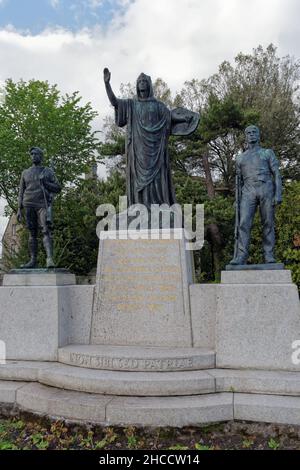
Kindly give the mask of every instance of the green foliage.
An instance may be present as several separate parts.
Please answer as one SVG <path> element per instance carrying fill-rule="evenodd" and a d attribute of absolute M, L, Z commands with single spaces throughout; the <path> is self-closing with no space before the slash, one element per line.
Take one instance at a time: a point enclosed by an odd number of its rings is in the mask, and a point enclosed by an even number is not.
<path fill-rule="evenodd" d="M 176 445 L 169 447 L 168 450 L 187 450 L 190 448 L 181 444 L 176 444 Z"/>
<path fill-rule="evenodd" d="M 97 113 L 91 109 L 90 103 L 81 106 L 79 93 L 75 92 L 71 95 L 61 95 L 56 85 L 52 86 L 47 82 L 32 80 L 28 82 L 20 81 L 16 83 L 7 79 L 5 89 L 5 100 L 0 106 L 0 196 L 5 197 L 10 208 L 15 210 L 19 183 L 21 172 L 32 164 L 28 152 L 31 146 L 40 146 L 45 152 L 44 162 L 46 166 L 52 159 L 59 182 L 66 187 L 69 183 L 73 183 L 79 175 L 85 171 L 90 163 L 95 160 L 98 143 L 95 132 L 92 131 L 91 124 Z"/>
<path fill-rule="evenodd" d="M 66 192 L 57 200 L 55 207 L 54 217 L 55 230 L 54 235 L 55 259 L 57 266 L 67 268 L 76 274 L 81 275 L 89 273 L 91 269 L 95 267 L 97 263 L 97 259 L 99 240 L 96 234 L 96 228 L 99 221 L 96 215 L 96 209 L 100 204 L 109 203 L 113 204 L 116 208 L 118 207 L 119 197 L 125 193 L 125 180 L 119 173 L 115 172 L 106 181 L 91 179 L 78 181 L 77 185 Z"/>
<path fill-rule="evenodd" d="M 245 439 L 242 443 L 243 448 L 248 449 L 252 447 L 254 442 L 253 439 Z"/>
<path fill-rule="evenodd" d="M 114 172 L 107 180 L 87 179 L 78 179 L 75 185 L 71 186 L 56 198 L 54 205 L 54 230 L 53 234 L 55 262 L 57 266 L 69 269 L 76 275 L 86 275 L 96 266 L 97 260 L 99 240 L 96 233 L 96 228 L 99 221 L 96 215 L 96 210 L 99 205 L 109 202 L 118 208 L 119 197 L 125 194 L 125 180 L 119 172 Z M 20 250 L 15 254 L 10 254 L 7 249 L 3 262 L 6 270 L 19 266 L 28 260 L 28 231 L 24 228 L 20 229 Z M 38 266 L 45 266 L 45 253 L 43 247 L 41 233 L 39 239 Z"/>
<path fill-rule="evenodd" d="M 279 450 L 277 449 L 281 446 L 280 445 L 275 439 L 271 438 L 270 439 L 268 443 L 268 447 L 273 450 Z"/>
<path fill-rule="evenodd" d="M 0 444 L 0 450 L 17 450 L 18 448 L 17 446 L 12 443 L 14 442 L 6 441 L 1 441 Z"/>
<path fill-rule="evenodd" d="M 297 284 L 300 290 L 300 181 L 287 183 L 283 194 L 283 203 L 277 208 L 276 215 L 276 224 L 277 248 L 276 252 L 279 260 L 285 263 L 287 268 L 291 269 L 293 281 Z"/>
<path fill-rule="evenodd" d="M 196 450 L 205 451 L 213 450 L 213 447 L 205 445 L 200 443 L 196 443 L 195 446 L 195 448 Z"/>

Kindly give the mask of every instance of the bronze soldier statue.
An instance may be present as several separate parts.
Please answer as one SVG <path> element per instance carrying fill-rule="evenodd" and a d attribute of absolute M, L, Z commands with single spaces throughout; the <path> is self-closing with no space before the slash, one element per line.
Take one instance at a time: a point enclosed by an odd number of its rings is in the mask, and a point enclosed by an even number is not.
<path fill-rule="evenodd" d="M 274 253 L 275 241 L 274 218 L 276 205 L 281 203 L 282 199 L 282 185 L 281 176 L 279 170 L 279 163 L 272 149 L 265 149 L 260 146 L 260 132 L 258 126 L 250 125 L 245 130 L 246 140 L 249 148 L 243 153 L 237 157 L 236 166 L 236 209 L 235 250 L 234 257 L 229 264 L 234 265 L 241 265 L 246 264 L 249 253 L 250 236 L 253 220 L 258 205 L 259 207 L 263 231 L 263 247 L 265 263 L 275 263 Z"/>
<path fill-rule="evenodd" d="M 52 169 L 42 166 L 43 152 L 39 147 L 31 147 L 30 152 L 32 160 L 32 166 L 22 172 L 20 183 L 17 218 L 20 223 L 22 215 L 22 208 L 24 208 L 26 221 L 26 225 L 29 231 L 29 243 L 30 261 L 20 267 L 26 269 L 35 269 L 37 264 L 38 242 L 38 228 L 41 228 L 43 235 L 43 244 L 46 252 L 47 258 L 46 264 L 48 269 L 55 267 L 53 260 L 53 247 L 51 230 L 52 220 L 51 208 L 53 195 L 61 191 L 61 187 L 56 178 Z"/>

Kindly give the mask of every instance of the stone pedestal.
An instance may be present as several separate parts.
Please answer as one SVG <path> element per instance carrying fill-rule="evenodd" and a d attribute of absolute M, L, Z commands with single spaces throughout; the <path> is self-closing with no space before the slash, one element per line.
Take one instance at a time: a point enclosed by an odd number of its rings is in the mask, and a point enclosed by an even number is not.
<path fill-rule="evenodd" d="M 68 343 L 70 334 L 70 315 L 74 306 L 73 302 L 75 283 L 75 276 L 65 271 L 49 272 L 34 270 L 23 271 L 21 273 L 15 272 L 4 276 L 3 285 L 0 289 L 0 340 L 5 342 L 7 359 L 22 360 L 34 360 L 53 361 L 57 360 L 59 347 Z"/>
<path fill-rule="evenodd" d="M 51 269 L 12 269 L 9 273 L 4 275 L 3 280 L 3 286 L 55 286 L 72 285 L 76 284 L 76 279 L 75 275 L 71 273 L 67 270 L 58 268 Z"/>
<path fill-rule="evenodd" d="M 185 249 L 186 240 L 182 229 L 174 229 L 170 231 L 159 230 L 153 231 L 141 230 L 137 239 L 126 239 L 122 239 L 122 232 L 102 232 L 104 238 L 100 242 L 92 325 L 91 338 L 91 344 L 159 346 L 164 347 L 192 347 L 192 332 L 189 297 L 189 286 L 192 282 L 193 278 L 192 252 Z M 137 237 L 137 232 L 131 235 Z"/>
<path fill-rule="evenodd" d="M 221 283 L 219 290 L 217 304 L 216 335 L 216 363 L 218 368 L 255 369 L 276 370 L 299 371 L 299 364 L 293 364 L 292 359 L 293 350 L 292 343 L 300 338 L 300 315 L 298 291 L 296 286 L 292 284 L 290 270 L 280 270 L 256 271 L 246 270 L 244 271 L 228 271 L 222 272 Z"/>

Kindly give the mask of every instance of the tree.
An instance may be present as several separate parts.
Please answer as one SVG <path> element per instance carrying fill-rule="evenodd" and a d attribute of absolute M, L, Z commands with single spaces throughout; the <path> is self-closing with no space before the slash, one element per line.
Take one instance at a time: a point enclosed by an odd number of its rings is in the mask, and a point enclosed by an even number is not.
<path fill-rule="evenodd" d="M 97 260 L 99 244 L 99 240 L 96 233 L 96 228 L 99 221 L 96 215 L 96 210 L 99 205 L 108 203 L 113 204 L 117 209 L 120 196 L 124 195 L 125 191 L 125 179 L 117 172 L 113 172 L 111 176 L 105 181 L 96 179 L 79 180 L 76 186 L 68 189 L 57 202 L 55 209 L 55 216 L 54 223 L 56 228 L 54 241 L 55 245 L 55 260 L 58 267 L 66 267 L 76 274 L 84 275 L 97 265 Z"/>
<path fill-rule="evenodd" d="M 70 95 L 61 95 L 56 85 L 51 86 L 48 82 L 32 80 L 28 82 L 20 81 L 16 83 L 7 79 L 5 89 L 5 100 L 0 105 L 0 197 L 4 197 L 11 210 L 16 210 L 18 188 L 21 172 L 31 164 L 28 152 L 31 146 L 38 146 L 45 150 L 44 162 L 46 166 L 52 159 L 59 182 L 66 188 L 77 179 L 97 157 L 98 143 L 96 132 L 92 130 L 92 122 L 97 114 L 88 103 L 84 105 L 80 104 L 81 99 L 77 91 Z"/>
<path fill-rule="evenodd" d="M 210 166 L 214 174 L 215 182 L 231 186 L 233 179 L 235 155 L 242 150 L 244 141 L 243 129 L 247 124 L 256 123 L 261 129 L 262 140 L 265 146 L 273 148 L 282 165 L 284 176 L 294 179 L 300 179 L 299 161 L 300 149 L 300 118 L 299 95 L 300 61 L 296 61 L 290 56 L 279 58 L 276 54 L 276 48 L 271 44 L 265 50 L 260 46 L 253 50 L 252 54 L 237 54 L 233 64 L 226 61 L 221 64 L 217 73 L 205 80 L 194 79 L 186 83 L 177 98 L 184 105 L 190 105 L 192 101 L 197 104 L 196 110 L 200 110 L 202 117 L 200 134 L 204 137 L 203 127 L 211 133 L 207 148 Z M 204 173 L 201 157 L 198 161 L 197 170 Z"/>

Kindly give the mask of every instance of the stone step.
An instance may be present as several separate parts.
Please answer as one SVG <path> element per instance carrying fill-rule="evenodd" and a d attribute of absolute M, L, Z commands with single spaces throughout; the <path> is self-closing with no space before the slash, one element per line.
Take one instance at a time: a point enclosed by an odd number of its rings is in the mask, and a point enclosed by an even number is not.
<path fill-rule="evenodd" d="M 161 348 L 157 347 L 125 346 L 91 345 L 70 345 L 59 349 L 58 360 L 62 363 L 91 369 L 147 372 L 150 371 L 178 371 L 208 369 L 215 367 L 215 354 L 212 350 L 197 348 Z"/>
<path fill-rule="evenodd" d="M 251 370 L 217 369 L 209 370 L 209 372 L 216 380 L 216 392 L 222 392 L 231 391 L 243 393 L 282 395 L 300 396 L 300 372 L 273 371 L 263 370 Z"/>
<path fill-rule="evenodd" d="M 62 390 L 34 383 L 19 388 L 16 392 L 16 405 L 23 410 L 58 418 L 63 418 L 78 422 L 82 421 L 107 425 L 163 426 L 174 426 L 179 427 L 189 425 L 194 425 L 233 420 L 233 398 L 232 393 L 222 393 L 207 395 L 176 397 L 116 397 L 87 393 Z"/>
<path fill-rule="evenodd" d="M 47 368 L 43 368 L 39 370 L 38 377 L 38 381 L 43 384 L 49 385 L 57 388 L 108 395 L 131 396 L 163 396 L 196 395 L 215 392 L 215 379 L 205 371 L 187 371 L 161 372 L 139 372 L 121 371 L 97 370 L 70 366 L 58 363 Z"/>
<path fill-rule="evenodd" d="M 167 426 L 176 426 L 176 427 L 205 424 L 223 421 L 238 420 L 296 425 L 300 426 L 300 397 L 290 396 L 238 393 L 228 392 L 178 397 L 117 397 L 83 392 L 64 390 L 35 383 L 12 382 L 0 380 L 0 401 L 1 405 L 14 407 L 31 412 L 45 415 L 49 417 L 67 419 L 77 422 L 88 422 L 106 425 Z"/>
<path fill-rule="evenodd" d="M 201 376 L 207 378 L 207 373 L 215 382 L 215 388 L 216 392 L 236 392 L 250 394 L 260 394 L 300 396 L 300 372 L 273 371 L 257 370 L 211 369 L 207 369 Z M 10 381 L 37 382 L 41 379 L 44 381 L 42 372 L 54 368 L 51 375 L 56 371 L 62 371 L 61 367 L 68 367 L 58 363 L 31 361 L 7 361 L 6 364 L 0 364 L 0 384 L 4 381 Z M 131 373 L 123 371 L 122 376 L 129 380 L 133 377 L 135 379 L 149 377 L 149 380 L 153 378 L 153 373 L 149 372 L 147 374 L 138 372 Z M 73 373 L 80 370 L 91 372 L 93 377 L 100 377 L 96 370 L 69 366 L 69 369 Z M 173 373 L 160 372 L 155 374 L 156 377 L 162 378 L 179 377 Z M 109 376 L 114 380 L 116 372 Z M 191 376 L 188 372 L 182 377 Z M 108 373 L 111 371 L 102 371 Z M 108 378 L 109 374 L 105 377 Z"/>

